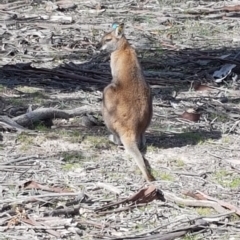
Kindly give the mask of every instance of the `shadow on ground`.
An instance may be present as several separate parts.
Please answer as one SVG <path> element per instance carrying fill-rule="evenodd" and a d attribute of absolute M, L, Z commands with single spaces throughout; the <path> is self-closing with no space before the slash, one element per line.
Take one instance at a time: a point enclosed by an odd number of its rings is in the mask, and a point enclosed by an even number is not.
<path fill-rule="evenodd" d="M 169 133 L 171 134 L 166 133 L 146 134 L 147 141 L 147 145 L 149 146 L 153 146 L 162 149 L 166 149 L 176 147 L 183 147 L 189 145 L 196 145 L 200 143 L 204 143 L 206 141 L 220 139 L 222 135 L 223 134 L 219 131 L 210 131 L 201 130 L 197 131 L 190 131 L 182 133 Z"/>

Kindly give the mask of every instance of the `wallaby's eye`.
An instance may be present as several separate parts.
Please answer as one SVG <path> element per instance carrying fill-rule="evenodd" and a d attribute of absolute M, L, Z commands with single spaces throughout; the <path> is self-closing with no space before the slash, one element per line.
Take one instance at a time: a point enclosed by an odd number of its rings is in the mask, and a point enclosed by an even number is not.
<path fill-rule="evenodd" d="M 113 39 L 109 38 L 104 40 L 107 42 L 109 42 Z"/>

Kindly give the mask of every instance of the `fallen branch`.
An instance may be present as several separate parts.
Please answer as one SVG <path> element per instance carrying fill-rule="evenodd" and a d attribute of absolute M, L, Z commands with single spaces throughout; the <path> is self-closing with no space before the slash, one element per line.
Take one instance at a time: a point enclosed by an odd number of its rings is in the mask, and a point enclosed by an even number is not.
<path fill-rule="evenodd" d="M 101 182 L 99 182 L 96 184 L 99 188 L 103 188 L 118 195 L 122 192 L 121 190 L 116 187 L 113 186 L 109 184 Z"/>
<path fill-rule="evenodd" d="M 222 58 L 218 57 L 210 56 L 202 55 L 198 55 L 200 56 L 197 56 L 194 58 L 195 60 L 198 59 L 214 60 L 219 61 L 224 63 L 228 63 L 235 64 L 238 66 L 240 66 L 240 63 L 238 61 L 229 59 Z"/>
<path fill-rule="evenodd" d="M 75 197 L 81 195 L 79 194 L 83 194 L 81 192 L 77 192 L 73 193 L 69 192 L 70 193 L 54 193 L 38 195 L 24 197 L 20 197 L 8 199 L 0 200 L 0 204 L 8 203 L 9 204 L 18 204 L 32 202 L 41 201 L 45 202 L 46 201 L 41 198 L 51 198 L 68 197 Z"/>
<path fill-rule="evenodd" d="M 1 166 L 4 165 L 12 165 L 16 163 L 23 162 L 21 161 L 34 160 L 39 158 L 39 156 L 37 155 L 29 155 L 31 156 L 18 157 L 20 158 L 13 159 L 6 162 L 2 162 L 1 165 Z"/>
<path fill-rule="evenodd" d="M 4 129 L 10 130 L 13 131 L 20 131 L 18 132 L 27 131 L 31 131 L 23 127 L 13 120 L 7 116 L 0 116 L 0 126 Z"/>
<path fill-rule="evenodd" d="M 31 219 L 28 215 L 28 219 L 21 219 L 21 221 L 34 227 L 38 229 L 38 228 L 43 229 L 50 234 L 58 238 L 61 236 L 60 233 L 51 229 L 52 227 L 49 228 L 49 226 L 47 226 L 44 224 L 43 223 L 39 223 L 32 218 Z"/>
<path fill-rule="evenodd" d="M 215 198 L 213 198 L 199 191 L 194 192 L 196 193 L 190 192 L 183 193 L 186 194 L 184 195 L 190 196 L 196 199 L 201 199 L 198 201 L 203 201 L 207 200 L 212 203 L 217 204 L 222 207 L 230 210 L 235 211 L 235 212 L 239 217 L 240 215 L 240 209 L 235 206 L 231 204 Z"/>
<path fill-rule="evenodd" d="M 146 231 L 142 233 L 137 233 L 133 235 L 127 237 L 119 238 L 114 238 L 114 240 L 134 239 L 147 239 L 143 237 L 142 236 L 150 234 L 154 234 L 153 233 L 165 228 L 166 227 L 170 224 L 174 224 L 179 223 L 180 225 L 180 221 L 183 224 L 191 222 L 194 222 L 196 226 L 197 225 L 205 226 L 208 223 L 223 221 L 226 218 L 234 214 L 236 212 L 232 211 L 231 212 L 227 212 L 222 214 L 215 215 L 204 217 L 198 217 L 194 219 L 190 219 L 183 221 L 179 220 L 179 219 L 165 225 L 161 225 L 154 228 L 148 231 Z M 186 229 L 186 228 L 184 229 L 177 229 L 173 232 L 176 233 L 180 231 L 185 231 Z M 169 233 L 164 233 L 166 234 L 171 234 Z M 162 233 L 163 236 L 165 234 L 163 233 Z M 135 238 L 138 237 L 140 238 Z M 154 236 L 156 236 L 155 234 Z M 159 239 L 158 237 L 157 239 Z"/>
<path fill-rule="evenodd" d="M 207 207 L 212 208 L 219 213 L 225 213 L 226 211 L 221 205 L 216 202 L 204 200 L 198 200 L 184 199 L 176 196 L 170 193 L 168 193 L 164 192 L 164 197 L 165 195 L 166 200 L 173 202 L 177 203 L 176 204 L 188 206 L 195 207 Z"/>
<path fill-rule="evenodd" d="M 115 206 L 119 206 L 120 204 L 129 203 L 130 203 L 130 206 L 134 205 L 135 207 L 137 204 L 148 203 L 156 199 L 159 199 L 163 201 L 165 200 L 163 195 L 162 192 L 153 185 L 151 185 L 147 187 L 139 190 L 138 192 L 131 196 L 120 201 L 112 203 L 105 205 L 102 207 L 95 209 L 96 212 L 103 211 L 107 209 L 111 208 Z"/>
<path fill-rule="evenodd" d="M 59 193 L 63 193 L 74 192 L 70 190 L 57 187 L 51 187 L 43 185 L 35 181 L 31 180 L 29 181 L 28 181 L 20 185 L 19 188 L 28 189 L 38 189 L 44 191 Z"/>
<path fill-rule="evenodd" d="M 228 12 L 236 12 L 240 11 L 240 5 L 237 5 L 233 6 L 225 6 L 221 9 Z"/>
<path fill-rule="evenodd" d="M 140 238 L 135 237 L 131 237 L 115 238 L 112 240 L 123 240 L 127 239 L 144 240 L 156 240 L 154 239 L 163 240 L 173 240 L 180 237 L 185 235 L 190 232 L 197 232 L 203 230 L 208 226 L 208 222 L 204 221 L 197 223 L 189 226 L 173 230 L 171 232 L 163 233 L 159 233 L 144 237 L 138 237 Z"/>
<path fill-rule="evenodd" d="M 37 122 L 45 120 L 50 120 L 58 118 L 67 119 L 73 117 L 82 115 L 86 113 L 92 112 L 96 112 L 98 110 L 92 108 L 88 106 L 83 106 L 78 108 L 70 110 L 63 110 L 52 108 L 40 108 L 30 112 L 24 114 L 13 118 L 11 120 L 19 125 L 26 127 L 30 126 Z"/>
<path fill-rule="evenodd" d="M 135 238 L 135 240 L 156 240 L 154 239 L 163 240 L 172 240 L 178 238 L 187 234 L 189 232 L 186 230 L 182 231 L 170 232 L 169 233 L 163 234 L 161 233 L 152 235 L 152 236 L 143 237 L 139 238 Z"/>

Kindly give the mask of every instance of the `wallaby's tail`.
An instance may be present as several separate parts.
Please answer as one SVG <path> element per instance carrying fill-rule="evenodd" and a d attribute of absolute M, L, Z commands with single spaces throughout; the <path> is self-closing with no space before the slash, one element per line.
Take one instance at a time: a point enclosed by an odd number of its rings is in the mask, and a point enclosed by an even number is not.
<path fill-rule="evenodd" d="M 134 141 L 129 141 L 126 139 L 122 139 L 121 137 L 122 144 L 123 142 L 124 147 L 127 152 L 134 160 L 137 164 L 143 175 L 146 180 L 150 182 L 150 181 L 154 181 L 155 179 L 152 175 L 150 171 L 145 163 L 144 158 L 140 151 L 139 150 L 136 142 Z"/>

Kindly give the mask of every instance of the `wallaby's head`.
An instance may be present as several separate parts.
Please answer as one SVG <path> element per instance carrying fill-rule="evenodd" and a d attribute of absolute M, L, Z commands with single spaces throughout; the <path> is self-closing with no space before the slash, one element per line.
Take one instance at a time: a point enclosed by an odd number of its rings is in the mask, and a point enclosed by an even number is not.
<path fill-rule="evenodd" d="M 113 30 L 111 32 L 107 33 L 102 37 L 101 44 L 101 50 L 105 50 L 109 52 L 111 52 L 115 51 L 118 47 L 119 40 L 124 36 L 124 23 L 119 24 L 117 23 L 113 23 L 112 26 Z"/>

